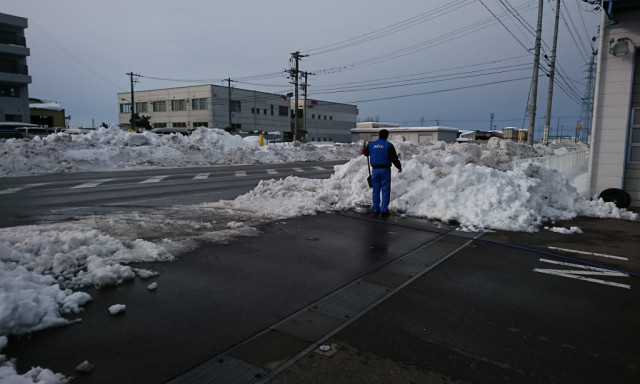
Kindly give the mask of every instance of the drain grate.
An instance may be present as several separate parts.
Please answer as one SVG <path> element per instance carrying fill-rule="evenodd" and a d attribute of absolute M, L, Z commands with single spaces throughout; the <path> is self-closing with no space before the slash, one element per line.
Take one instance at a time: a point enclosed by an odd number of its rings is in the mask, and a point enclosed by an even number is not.
<path fill-rule="evenodd" d="M 217 384 L 221 383 L 232 384 L 251 384 L 256 382 L 262 377 L 266 375 L 269 371 L 229 356 L 224 356 L 219 358 L 210 360 L 190 371 L 168 382 L 168 384 Z"/>

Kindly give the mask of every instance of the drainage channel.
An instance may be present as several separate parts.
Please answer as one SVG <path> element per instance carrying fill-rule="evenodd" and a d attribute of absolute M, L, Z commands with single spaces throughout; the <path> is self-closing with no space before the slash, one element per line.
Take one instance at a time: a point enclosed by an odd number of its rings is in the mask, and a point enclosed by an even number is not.
<path fill-rule="evenodd" d="M 400 257 L 381 268 L 351 283 L 281 321 L 255 336 L 226 352 L 171 380 L 168 384 L 195 384 L 224 383 L 243 384 L 266 383 L 307 354 L 320 347 L 322 343 L 340 331 L 361 316 L 481 236 L 481 233 L 473 233 L 452 231 Z"/>

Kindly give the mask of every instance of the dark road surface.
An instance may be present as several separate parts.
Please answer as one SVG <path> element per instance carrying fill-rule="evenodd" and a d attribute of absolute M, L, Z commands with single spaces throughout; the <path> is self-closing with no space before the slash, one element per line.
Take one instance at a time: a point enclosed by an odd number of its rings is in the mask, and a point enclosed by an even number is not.
<path fill-rule="evenodd" d="M 158 278 L 144 281 L 139 279 L 114 288 L 88 292 L 94 297 L 77 324 L 36 333 L 29 337 L 11 340 L 4 353 L 16 359 L 20 371 L 37 365 L 77 377 L 74 383 L 299 383 L 568 383 L 632 383 L 640 377 L 640 357 L 637 346 L 640 339 L 640 283 L 640 253 L 636 251 L 640 223 L 615 220 L 579 219 L 571 223 L 585 231 L 583 235 L 563 235 L 544 230 L 534 233 L 489 232 L 474 240 L 476 234 L 455 232 L 443 224 L 394 216 L 384 220 L 349 212 L 344 215 L 327 214 L 281 221 L 262 226 L 262 236 L 199 248 L 174 262 L 144 266 L 161 272 Z M 97 367 L 91 374 L 78 374 L 73 369 L 85 359 Z M 106 310 L 112 304 L 127 304 L 126 313 L 113 317 Z M 568 253 L 555 248 L 581 250 L 610 256 Z M 584 269 L 584 262 L 601 266 L 602 270 Z M 146 285 L 157 280 L 159 289 L 150 292 Z M 607 268 L 632 272 L 629 277 Z M 573 270 L 554 274 L 548 270 Z"/>

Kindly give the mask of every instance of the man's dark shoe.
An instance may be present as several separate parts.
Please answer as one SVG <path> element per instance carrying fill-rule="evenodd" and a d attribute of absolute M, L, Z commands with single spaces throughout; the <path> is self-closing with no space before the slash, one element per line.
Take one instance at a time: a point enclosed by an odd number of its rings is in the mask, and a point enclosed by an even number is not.
<path fill-rule="evenodd" d="M 387 217 L 391 214 L 390 213 L 389 211 L 385 211 L 381 213 L 381 216 L 386 217 Z"/>

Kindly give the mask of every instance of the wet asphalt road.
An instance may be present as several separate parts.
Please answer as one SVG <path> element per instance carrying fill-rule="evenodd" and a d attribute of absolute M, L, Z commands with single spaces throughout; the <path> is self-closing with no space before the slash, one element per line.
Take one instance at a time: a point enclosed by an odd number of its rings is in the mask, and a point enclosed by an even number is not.
<path fill-rule="evenodd" d="M 603 383 L 630 383 L 640 378 L 640 326 L 639 290 L 640 254 L 637 250 L 640 223 L 615 220 L 581 219 L 571 222 L 585 232 L 581 235 L 563 235 L 543 230 L 535 234 L 498 232 L 485 234 L 474 241 L 442 224 L 396 217 L 382 220 L 351 212 L 346 215 L 326 214 L 265 224 L 262 236 L 199 248 L 173 263 L 152 265 L 159 273 L 157 291 L 147 291 L 148 281 L 136 280 L 115 288 L 89 292 L 95 299 L 81 316 L 83 322 L 11 340 L 5 354 L 16 359 L 22 371 L 36 364 L 77 378 L 73 383 L 156 383 L 171 382 L 216 383 L 231 382 L 228 364 L 240 362 L 248 373 L 242 382 L 305 383 L 451 383 Z M 335 314 L 343 308 L 327 307 L 327 297 L 365 287 L 374 293 L 369 305 L 358 306 L 359 300 L 351 300 L 348 315 Z M 631 272 L 632 276 L 617 276 L 615 271 L 600 271 L 598 275 L 572 274 L 617 284 L 613 285 L 548 273 L 548 269 L 583 271 L 584 262 Z M 75 366 L 86 359 L 97 366 L 91 374 L 74 373 Z M 113 318 L 106 309 L 115 303 L 127 304 L 126 314 Z M 616 258 L 570 253 L 549 247 L 613 254 Z M 332 346 L 330 357 L 312 351 L 320 344 Z M 222 367 L 227 372 L 216 376 L 211 372 Z M 575 266 L 555 264 L 544 260 L 569 263 Z"/>

